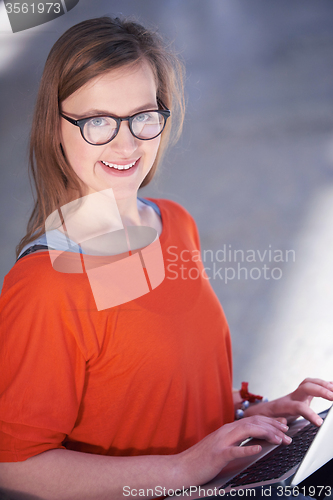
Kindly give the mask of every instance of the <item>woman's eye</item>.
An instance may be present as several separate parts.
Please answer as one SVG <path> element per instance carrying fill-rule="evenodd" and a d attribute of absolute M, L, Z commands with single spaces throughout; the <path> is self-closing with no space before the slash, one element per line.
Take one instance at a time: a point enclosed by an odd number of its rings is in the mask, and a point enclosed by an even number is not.
<path fill-rule="evenodd" d="M 138 115 L 135 117 L 135 121 L 142 123 L 145 122 L 149 120 L 150 116 L 148 113 L 141 113 L 143 114 Z"/>
<path fill-rule="evenodd" d="M 108 124 L 106 119 L 103 117 L 97 117 L 92 119 L 88 122 L 89 124 L 89 126 L 96 127 L 100 127 Z"/>

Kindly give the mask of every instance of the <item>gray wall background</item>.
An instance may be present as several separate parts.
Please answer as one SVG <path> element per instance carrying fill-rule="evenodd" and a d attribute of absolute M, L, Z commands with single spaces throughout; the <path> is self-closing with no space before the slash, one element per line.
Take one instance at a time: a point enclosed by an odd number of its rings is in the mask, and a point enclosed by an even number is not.
<path fill-rule="evenodd" d="M 0 282 L 14 263 L 14 248 L 23 234 L 33 204 L 27 173 L 27 145 L 36 92 L 46 57 L 56 39 L 69 27 L 82 20 L 106 14 L 135 16 L 144 24 L 158 27 L 161 34 L 174 43 L 186 64 L 187 115 L 182 139 L 168 154 L 155 181 L 142 191 L 142 195 L 170 198 L 184 205 L 197 220 L 203 249 L 213 251 L 215 267 L 223 271 L 210 280 L 226 312 L 233 338 L 235 387 L 247 379 L 253 391 L 273 397 L 282 392 L 291 390 L 305 375 L 315 375 L 332 379 L 331 361 L 333 353 L 332 298 L 333 142 L 332 138 L 333 122 L 332 104 L 333 92 L 333 2 L 326 0 L 80 0 L 79 4 L 67 14 L 40 27 L 13 34 L 0 1 L 0 161 L 1 247 Z M 256 252 L 256 261 L 241 263 L 248 273 L 237 276 L 238 259 L 218 262 L 223 248 Z M 225 267 L 235 269 L 236 277 L 225 283 Z M 285 250 L 294 250 L 296 258 L 286 262 Z M 277 249 L 285 261 L 273 262 Z M 213 267 L 207 252 L 206 266 Z M 275 280 L 270 273 L 277 266 L 281 271 L 275 271 Z M 270 269 L 264 277 L 263 264 Z"/>

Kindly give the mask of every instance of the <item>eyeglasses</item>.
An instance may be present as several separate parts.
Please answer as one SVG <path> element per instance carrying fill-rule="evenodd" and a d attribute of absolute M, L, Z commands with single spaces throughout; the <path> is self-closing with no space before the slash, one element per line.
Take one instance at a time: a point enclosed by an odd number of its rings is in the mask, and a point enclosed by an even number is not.
<path fill-rule="evenodd" d="M 83 138 L 86 142 L 92 145 L 105 145 L 114 139 L 118 133 L 122 121 L 128 121 L 130 130 L 133 136 L 141 140 L 150 140 L 159 136 L 165 128 L 166 122 L 171 113 L 165 106 L 161 103 L 165 109 L 159 110 L 149 110 L 137 113 L 127 117 L 103 116 L 94 116 L 75 120 L 61 113 L 59 114 L 66 120 L 74 125 L 79 127 Z"/>

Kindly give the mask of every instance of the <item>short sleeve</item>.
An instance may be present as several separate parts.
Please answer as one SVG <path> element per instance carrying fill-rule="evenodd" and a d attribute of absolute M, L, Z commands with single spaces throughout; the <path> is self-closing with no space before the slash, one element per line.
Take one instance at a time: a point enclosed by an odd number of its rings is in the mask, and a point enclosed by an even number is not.
<path fill-rule="evenodd" d="M 85 354 L 77 341 L 76 333 L 83 327 L 77 317 L 77 311 L 72 310 L 66 299 L 66 289 L 64 282 L 59 283 L 58 273 L 50 268 L 49 259 L 44 261 L 49 265 L 36 266 L 32 259 L 41 259 L 38 255 L 27 257 L 15 265 L 13 269 L 6 278 L 0 300 L 0 364 L 2 374 L 0 380 L 0 461 L 20 461 L 47 450 L 62 447 L 62 443 L 75 425 L 84 386 L 86 359 Z"/>

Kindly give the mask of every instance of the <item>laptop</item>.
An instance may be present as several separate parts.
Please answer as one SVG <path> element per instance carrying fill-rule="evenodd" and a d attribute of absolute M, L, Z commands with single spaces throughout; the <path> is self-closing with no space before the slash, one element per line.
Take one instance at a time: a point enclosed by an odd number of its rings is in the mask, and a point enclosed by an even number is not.
<path fill-rule="evenodd" d="M 263 449 L 258 455 L 235 460 L 230 463 L 211 481 L 199 487 L 193 486 L 176 497 L 181 498 L 188 498 L 189 496 L 193 499 L 213 495 L 222 496 L 232 490 L 246 489 L 260 487 L 268 490 L 266 496 L 269 496 L 269 486 L 286 486 L 295 487 L 333 458 L 333 406 L 319 415 L 325 420 L 319 428 L 304 419 L 297 420 L 291 424 L 287 434 L 292 437 L 292 443 L 288 445 L 273 445 L 262 440 L 254 439 L 249 440 L 245 445 L 260 444 Z M 308 494 L 300 489 L 299 493 Z"/>

